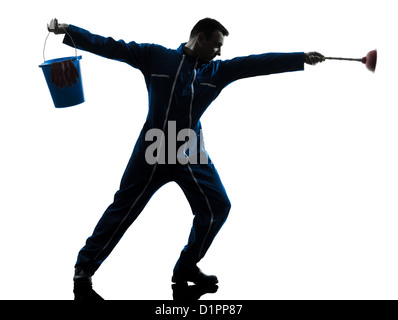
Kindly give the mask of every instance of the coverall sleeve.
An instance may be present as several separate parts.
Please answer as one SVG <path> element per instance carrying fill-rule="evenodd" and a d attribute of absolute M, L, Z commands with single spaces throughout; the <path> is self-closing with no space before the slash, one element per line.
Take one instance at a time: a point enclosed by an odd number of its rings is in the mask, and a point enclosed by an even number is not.
<path fill-rule="evenodd" d="M 139 69 L 143 72 L 147 68 L 149 59 L 148 58 L 150 53 L 151 45 L 149 44 L 138 44 L 134 41 L 127 43 L 122 40 L 117 41 L 110 37 L 106 38 L 102 36 L 93 34 L 86 30 L 70 24 L 68 30 L 69 35 L 66 33 L 62 43 L 74 47 L 74 43 L 78 49 L 90 52 L 101 56 L 107 58 L 127 63 L 135 68 Z"/>
<path fill-rule="evenodd" d="M 268 53 L 257 55 L 252 55 L 243 57 L 239 57 L 229 60 L 221 61 L 220 70 L 221 80 L 223 87 L 234 81 L 245 78 L 271 74 L 287 72 L 304 70 L 304 53 Z"/>

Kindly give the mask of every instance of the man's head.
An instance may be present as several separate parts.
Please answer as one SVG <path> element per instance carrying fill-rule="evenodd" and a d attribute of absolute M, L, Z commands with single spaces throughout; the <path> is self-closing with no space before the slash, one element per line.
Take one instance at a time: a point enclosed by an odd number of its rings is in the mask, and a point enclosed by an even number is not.
<path fill-rule="evenodd" d="M 191 32 L 189 41 L 186 46 L 193 51 L 193 52 L 198 58 L 204 62 L 209 62 L 217 56 L 221 54 L 221 48 L 224 42 L 224 37 L 229 35 L 228 31 L 222 24 L 215 20 L 210 18 L 206 18 L 199 21 L 193 28 Z"/>

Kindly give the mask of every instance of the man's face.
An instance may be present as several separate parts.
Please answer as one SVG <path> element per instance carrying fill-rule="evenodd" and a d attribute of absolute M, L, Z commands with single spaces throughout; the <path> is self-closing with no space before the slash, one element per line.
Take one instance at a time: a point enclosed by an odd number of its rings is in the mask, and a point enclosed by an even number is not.
<path fill-rule="evenodd" d="M 221 31 L 214 31 L 211 38 L 207 40 L 205 36 L 202 32 L 199 36 L 198 41 L 199 44 L 198 53 L 199 59 L 207 63 L 214 59 L 217 56 L 221 55 L 221 48 L 223 45 L 224 41 L 224 37 Z"/>

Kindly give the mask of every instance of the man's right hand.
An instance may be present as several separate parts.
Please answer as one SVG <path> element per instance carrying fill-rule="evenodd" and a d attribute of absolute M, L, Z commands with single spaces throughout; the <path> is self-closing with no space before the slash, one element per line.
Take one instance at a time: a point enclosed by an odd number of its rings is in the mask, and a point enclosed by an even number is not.
<path fill-rule="evenodd" d="M 51 20 L 51 21 L 48 25 L 47 23 L 47 28 L 49 32 L 54 32 L 54 34 L 65 34 L 67 29 L 68 29 L 69 25 L 63 23 L 59 24 L 57 19 L 55 18 Z"/>

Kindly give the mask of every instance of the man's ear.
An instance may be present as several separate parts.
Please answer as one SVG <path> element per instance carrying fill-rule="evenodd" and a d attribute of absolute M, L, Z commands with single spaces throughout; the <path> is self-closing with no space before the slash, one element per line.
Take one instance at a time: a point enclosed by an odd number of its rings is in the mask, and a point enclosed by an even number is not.
<path fill-rule="evenodd" d="M 199 45 L 202 45 L 204 40 L 206 39 L 206 37 L 204 33 L 203 32 L 199 32 L 199 34 L 197 36 L 197 41 Z"/>

